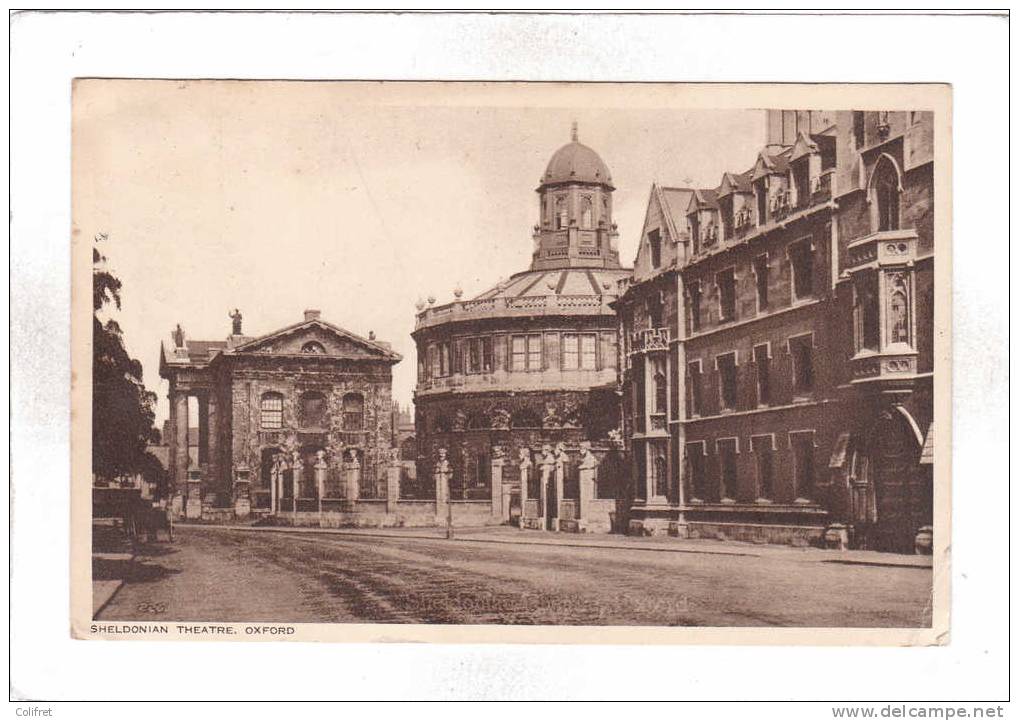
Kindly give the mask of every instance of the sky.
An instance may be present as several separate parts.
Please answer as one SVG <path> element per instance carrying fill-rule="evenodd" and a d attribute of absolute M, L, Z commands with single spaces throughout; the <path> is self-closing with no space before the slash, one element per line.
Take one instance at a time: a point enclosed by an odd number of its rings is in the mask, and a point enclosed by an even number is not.
<path fill-rule="evenodd" d="M 191 339 L 222 340 L 230 333 L 230 309 L 242 310 L 245 335 L 261 335 L 301 320 L 304 309 L 321 309 L 323 319 L 365 337 L 372 330 L 404 357 L 394 369 L 393 396 L 402 405 L 410 405 L 417 370 L 412 332 L 417 301 L 434 294 L 438 304 L 450 301 L 458 284 L 469 298 L 530 265 L 531 228 L 538 219 L 537 183 L 551 155 L 570 139 L 571 122 L 578 122 L 580 141 L 596 150 L 608 165 L 615 185 L 614 206 L 623 263 L 632 266 L 651 184 L 714 187 L 725 170 L 743 171 L 752 165 L 766 138 L 763 110 L 690 110 L 671 97 L 656 108 L 638 88 L 604 85 L 578 92 L 577 87 L 465 84 L 89 80 L 76 82 L 73 101 L 73 215 L 75 236 L 89 240 L 101 232 L 108 268 L 123 281 L 123 309 L 113 315 L 123 329 L 127 350 L 143 364 L 145 385 L 158 394 L 157 424 L 167 417 L 167 383 L 158 376 L 159 346 L 178 322 Z"/>

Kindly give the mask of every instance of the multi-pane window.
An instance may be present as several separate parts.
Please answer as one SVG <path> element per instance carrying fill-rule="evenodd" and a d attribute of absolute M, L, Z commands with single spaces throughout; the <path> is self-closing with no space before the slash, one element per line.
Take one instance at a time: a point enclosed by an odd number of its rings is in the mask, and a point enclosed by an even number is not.
<path fill-rule="evenodd" d="M 655 229 L 648 233 L 648 243 L 650 251 L 650 257 L 652 268 L 658 268 L 661 264 L 661 235 L 659 230 Z"/>
<path fill-rule="evenodd" d="M 792 164 L 792 170 L 793 182 L 797 198 L 797 206 L 802 207 L 809 205 L 810 196 L 809 185 L 809 158 L 805 157 Z"/>
<path fill-rule="evenodd" d="M 813 499 L 815 482 L 814 451 L 814 431 L 802 431 L 800 432 L 790 432 L 789 436 L 793 462 L 794 496 L 798 499 L 809 500 Z"/>
<path fill-rule="evenodd" d="M 878 351 L 880 347 L 880 324 L 878 298 L 878 276 L 874 271 L 856 274 L 854 281 L 854 303 L 853 316 L 855 348 L 857 352 L 864 350 Z"/>
<path fill-rule="evenodd" d="M 769 273 L 768 258 L 767 254 L 762 254 L 755 257 L 753 261 L 753 267 L 755 279 L 758 312 L 763 312 L 768 306 L 768 293 Z"/>
<path fill-rule="evenodd" d="M 756 387 L 757 403 L 760 407 L 771 403 L 770 379 L 770 349 L 768 344 L 761 344 L 753 347 L 753 359 L 756 372 Z"/>
<path fill-rule="evenodd" d="M 698 332 L 701 327 L 701 287 L 699 282 L 693 282 L 688 287 L 690 323 L 690 333 Z"/>
<path fill-rule="evenodd" d="M 564 197 L 561 196 L 556 198 L 555 203 L 555 225 L 556 229 L 565 229 L 568 225 L 568 215 L 566 207 L 566 202 Z"/>
<path fill-rule="evenodd" d="M 700 416 L 702 407 L 701 392 L 702 381 L 701 374 L 701 361 L 698 360 L 687 363 L 687 377 L 686 381 L 687 389 L 687 413 L 688 417 Z"/>
<path fill-rule="evenodd" d="M 875 170 L 874 191 L 878 217 L 878 230 L 883 231 L 899 229 L 899 186 L 898 175 L 891 161 L 881 157 Z"/>
<path fill-rule="evenodd" d="M 792 269 L 793 291 L 794 300 L 813 296 L 813 282 L 814 262 L 812 244 L 809 238 L 795 242 L 789 246 L 789 257 Z"/>
<path fill-rule="evenodd" d="M 893 344 L 897 343 L 910 344 L 910 329 L 908 299 L 908 291 L 905 281 L 900 277 L 894 277 L 889 280 L 890 293 L 888 310 L 889 316 L 889 341 Z"/>
<path fill-rule="evenodd" d="M 650 370 L 652 386 L 653 401 L 654 405 L 650 411 L 655 414 L 663 414 L 667 413 L 668 400 L 668 388 L 666 374 L 666 365 L 664 359 L 658 355 L 650 359 Z"/>
<path fill-rule="evenodd" d="M 719 476 L 719 499 L 736 499 L 738 491 L 737 441 L 734 437 L 727 439 L 719 439 L 716 443 L 716 450 L 718 458 Z"/>
<path fill-rule="evenodd" d="M 302 428 L 321 428 L 326 425 L 327 403 L 325 395 L 320 392 L 314 391 L 309 391 L 301 395 L 299 399 L 299 411 L 298 415 L 300 422 Z"/>
<path fill-rule="evenodd" d="M 563 349 L 562 364 L 564 370 L 595 370 L 597 365 L 596 348 L 597 335 L 592 333 L 580 334 L 571 333 L 563 335 Z"/>
<path fill-rule="evenodd" d="M 793 375 L 793 389 L 795 394 L 800 395 L 808 394 L 814 390 L 813 342 L 813 334 L 807 334 L 789 339 L 789 351 L 792 359 Z"/>
<path fill-rule="evenodd" d="M 283 411 L 283 396 L 278 393 L 266 393 L 261 397 L 260 414 L 260 424 L 262 428 L 269 429 L 278 429 L 282 428 Z"/>
<path fill-rule="evenodd" d="M 767 182 L 767 178 L 762 178 L 755 183 L 755 191 L 757 210 L 757 221 L 758 225 L 764 225 L 767 221 L 768 200 Z"/>
<path fill-rule="evenodd" d="M 511 337 L 511 367 L 513 371 L 527 371 L 542 370 L 542 355 L 541 336 L 537 334 L 531 335 L 516 335 Z"/>
<path fill-rule="evenodd" d="M 719 392 L 720 408 L 725 409 L 735 409 L 737 404 L 737 364 L 736 353 L 732 352 L 716 357 L 716 363 L 719 380 Z"/>
<path fill-rule="evenodd" d="M 475 337 L 466 340 L 466 367 L 465 369 L 467 374 L 486 373 L 492 371 L 492 339 L 489 337 Z"/>
<path fill-rule="evenodd" d="M 342 400 L 342 422 L 344 431 L 355 432 L 363 430 L 364 426 L 364 399 L 360 394 L 354 393 L 349 393 L 344 396 Z"/>
<path fill-rule="evenodd" d="M 431 368 L 433 377 L 440 377 L 450 375 L 452 371 L 451 356 L 451 350 L 449 342 L 441 342 L 431 345 Z"/>
<path fill-rule="evenodd" d="M 716 283 L 718 287 L 719 297 L 719 320 L 726 321 L 734 319 L 736 314 L 736 287 L 734 269 L 730 268 L 720 272 L 716 276 Z"/>
<path fill-rule="evenodd" d="M 704 446 L 704 442 L 695 442 L 686 444 L 686 461 L 689 489 L 693 499 L 703 500 L 706 496 L 706 468 Z"/>
<path fill-rule="evenodd" d="M 774 500 L 774 439 L 772 435 L 751 436 L 751 449 L 754 461 L 756 488 L 756 495 L 758 499 L 767 500 Z"/>
<path fill-rule="evenodd" d="M 581 228 L 586 229 L 591 229 L 593 226 L 593 208 L 591 196 L 584 196 L 581 201 Z"/>

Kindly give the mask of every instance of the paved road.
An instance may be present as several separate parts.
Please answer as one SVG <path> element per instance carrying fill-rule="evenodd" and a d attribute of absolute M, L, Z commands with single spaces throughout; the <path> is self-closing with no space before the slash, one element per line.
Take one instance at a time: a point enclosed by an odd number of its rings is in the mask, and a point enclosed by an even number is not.
<path fill-rule="evenodd" d="M 930 624 L 931 569 L 834 564 L 794 551 L 759 556 L 523 545 L 435 539 L 308 535 L 178 526 L 177 543 L 144 546 L 123 588 L 100 614 L 100 620 L 171 621 L 575 624 L 598 625 L 924 627 Z"/>

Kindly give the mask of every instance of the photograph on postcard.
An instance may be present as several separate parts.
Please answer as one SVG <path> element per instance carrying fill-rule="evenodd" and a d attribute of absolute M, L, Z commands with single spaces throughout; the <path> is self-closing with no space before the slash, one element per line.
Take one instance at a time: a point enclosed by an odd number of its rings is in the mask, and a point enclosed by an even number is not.
<path fill-rule="evenodd" d="M 402 83 L 78 79 L 73 92 L 74 426 L 72 569 L 77 635 L 96 638 L 217 633 L 247 639 L 286 636 L 343 640 L 347 624 L 391 636 L 399 624 L 425 629 L 495 627 L 653 627 L 680 643 L 696 630 L 786 629 L 870 630 L 872 642 L 935 642 L 920 631 L 947 631 L 947 588 L 934 588 L 948 562 L 948 465 L 944 444 L 950 422 L 948 304 L 948 89 L 942 86 L 700 86 L 660 84 Z"/>

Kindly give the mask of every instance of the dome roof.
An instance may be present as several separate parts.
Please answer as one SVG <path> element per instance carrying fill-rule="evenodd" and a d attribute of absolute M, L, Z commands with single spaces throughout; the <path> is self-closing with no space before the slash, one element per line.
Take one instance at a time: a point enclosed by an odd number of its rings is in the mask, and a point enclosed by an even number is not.
<path fill-rule="evenodd" d="M 605 163 L 594 150 L 578 141 L 574 130 L 573 140 L 556 151 L 553 155 L 542 177 L 541 184 L 547 184 L 569 182 L 599 183 L 612 187 L 611 175 Z"/>
<path fill-rule="evenodd" d="M 483 300 L 496 298 L 523 299 L 544 296 L 565 296 L 576 299 L 586 296 L 593 297 L 618 294 L 618 280 L 630 275 L 632 271 L 628 269 L 576 268 L 563 268 L 547 270 L 532 270 L 518 273 L 478 296 L 473 300 Z"/>

